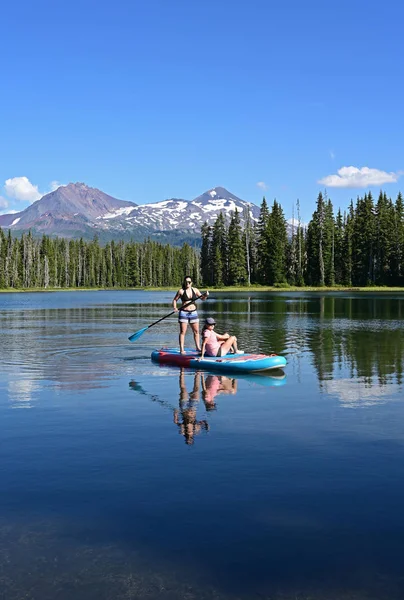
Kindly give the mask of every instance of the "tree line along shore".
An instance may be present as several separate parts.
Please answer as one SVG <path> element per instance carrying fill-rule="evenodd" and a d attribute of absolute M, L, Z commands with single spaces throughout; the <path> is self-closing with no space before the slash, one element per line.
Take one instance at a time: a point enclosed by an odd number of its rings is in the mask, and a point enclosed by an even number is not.
<path fill-rule="evenodd" d="M 178 289 L 185 274 L 190 275 L 197 286 L 226 291 L 273 290 L 327 291 L 348 290 L 384 291 L 404 289 L 404 205 L 401 193 L 393 200 L 381 191 L 376 202 L 370 193 L 356 199 L 343 214 L 340 209 L 335 215 L 331 200 L 324 194 L 318 194 L 315 211 L 307 227 L 301 223 L 299 201 L 296 205 L 296 218 L 289 234 L 282 206 L 275 200 L 270 208 L 264 198 L 261 205 L 258 222 L 253 222 L 248 212 L 242 216 L 236 209 L 227 223 L 223 212 L 219 214 L 212 226 L 205 223 L 201 229 L 201 249 L 185 244 L 180 248 L 150 240 L 139 242 L 111 241 L 102 247 L 96 237 L 90 242 L 45 236 L 37 238 L 30 232 L 24 233 L 18 238 L 0 229 L 0 290 L 44 290 L 158 288 Z"/>
<path fill-rule="evenodd" d="M 404 205 L 401 192 L 395 202 L 381 192 L 376 203 L 370 193 L 358 198 L 355 205 L 352 200 L 349 207 L 343 214 L 340 209 L 335 216 L 332 201 L 320 192 L 318 196 L 315 210 L 306 228 L 301 222 L 299 202 L 296 206 L 297 219 L 293 219 L 292 232 L 288 237 L 286 220 L 281 205 L 275 200 L 270 209 L 264 197 L 258 222 L 252 222 L 248 214 L 244 215 L 243 225 L 237 210 L 232 216 L 228 227 L 221 213 L 211 227 L 206 224 L 202 227 L 201 278 L 204 283 L 220 287 L 224 285 L 259 284 L 283 288 L 287 286 L 334 287 L 404 286 Z"/>

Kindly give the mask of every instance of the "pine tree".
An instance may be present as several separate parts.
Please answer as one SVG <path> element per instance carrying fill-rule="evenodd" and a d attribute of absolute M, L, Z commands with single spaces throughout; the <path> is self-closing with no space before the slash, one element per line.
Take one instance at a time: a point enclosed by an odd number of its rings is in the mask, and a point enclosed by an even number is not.
<path fill-rule="evenodd" d="M 344 263 L 347 249 L 345 248 L 344 237 L 344 221 L 340 208 L 337 214 L 335 225 L 334 234 L 334 265 L 335 283 L 339 285 L 343 285 L 344 281 Z"/>
<path fill-rule="evenodd" d="M 263 284 L 268 282 L 268 275 L 267 271 L 268 263 L 268 229 L 269 209 L 265 198 L 264 196 L 260 209 L 260 213 L 257 226 L 257 275 L 258 282 Z"/>
<path fill-rule="evenodd" d="M 355 217 L 353 222 L 352 237 L 352 283 L 355 285 L 366 286 L 374 283 L 375 239 L 376 230 L 375 227 L 375 216 L 373 199 L 370 192 L 362 198 L 358 198 L 355 210 Z"/>
<path fill-rule="evenodd" d="M 404 255 L 404 204 L 402 195 L 400 191 L 397 197 L 394 207 L 393 229 L 392 242 L 392 256 L 391 265 L 393 285 L 403 285 L 404 265 L 403 266 Z"/>
<path fill-rule="evenodd" d="M 223 214 L 221 211 L 215 221 L 212 232 L 211 255 L 211 267 L 212 271 L 211 280 L 212 278 L 211 284 L 218 286 L 222 286 L 227 279 L 228 263 L 228 258 L 227 235 L 225 219 Z"/>
<path fill-rule="evenodd" d="M 380 192 L 375 211 L 375 230 L 376 235 L 375 242 L 375 255 L 374 280 L 379 285 L 384 285 L 391 284 L 393 276 L 392 273 L 392 259 L 394 239 L 394 230 L 395 220 L 394 207 L 392 202 L 385 193 Z"/>
<path fill-rule="evenodd" d="M 325 239 L 325 230 L 326 212 L 323 194 L 320 192 L 317 199 L 317 207 L 308 226 L 307 233 L 307 276 L 309 285 L 316 285 L 325 286 L 325 281 L 324 245 Z"/>
<path fill-rule="evenodd" d="M 325 284 L 332 287 L 335 283 L 335 224 L 332 201 L 328 198 L 325 205 L 324 231 L 323 236 L 323 249 L 324 265 L 325 269 L 324 274 L 325 280 Z"/>
<path fill-rule="evenodd" d="M 208 286 L 212 285 L 212 281 L 211 256 L 212 232 L 211 228 L 206 221 L 201 228 L 201 233 L 202 243 L 200 256 L 201 274 L 203 283 Z"/>
<path fill-rule="evenodd" d="M 292 217 L 291 228 L 292 230 L 290 243 L 288 244 L 287 257 L 288 255 L 287 268 L 287 277 L 288 283 L 292 285 L 296 285 L 297 280 L 298 262 L 298 238 L 296 234 L 295 225 L 295 221 L 294 204 L 292 210 Z"/>
<path fill-rule="evenodd" d="M 275 199 L 268 219 L 267 230 L 267 265 L 268 283 L 272 285 L 286 282 L 286 253 L 288 244 L 286 222 L 281 206 Z"/>
<path fill-rule="evenodd" d="M 247 277 L 245 255 L 245 250 L 243 245 L 241 224 L 240 220 L 240 216 L 236 207 L 236 211 L 232 214 L 228 234 L 229 260 L 229 285 L 236 285 L 245 284 Z"/>
<path fill-rule="evenodd" d="M 251 220 L 250 210 L 248 207 L 244 207 L 243 212 L 244 221 L 243 244 L 245 248 L 246 260 L 247 284 L 250 285 L 252 277 L 252 248 L 251 244 L 253 237 L 252 225 Z"/>

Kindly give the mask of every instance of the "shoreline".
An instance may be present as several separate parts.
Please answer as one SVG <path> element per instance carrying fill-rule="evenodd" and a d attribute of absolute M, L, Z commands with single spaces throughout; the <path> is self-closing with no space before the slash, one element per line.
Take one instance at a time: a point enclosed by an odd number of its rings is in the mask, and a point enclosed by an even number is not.
<path fill-rule="evenodd" d="M 295 292 L 328 293 L 342 293 L 346 292 L 367 293 L 404 293 L 404 287 L 395 287 L 379 286 L 363 287 L 349 286 L 321 287 L 307 286 L 299 287 L 295 286 L 285 287 L 261 286 L 224 286 L 208 288 L 211 293 L 218 292 L 238 293 L 263 292 L 269 292 L 273 293 L 280 292 Z M 161 287 L 101 288 L 50 288 L 46 289 L 40 288 L 12 288 L 0 289 L 0 294 L 15 293 L 43 293 L 66 292 L 88 292 L 111 291 L 121 292 L 122 291 L 132 291 L 161 292 L 167 291 L 176 292 L 178 287 L 163 286 Z"/>

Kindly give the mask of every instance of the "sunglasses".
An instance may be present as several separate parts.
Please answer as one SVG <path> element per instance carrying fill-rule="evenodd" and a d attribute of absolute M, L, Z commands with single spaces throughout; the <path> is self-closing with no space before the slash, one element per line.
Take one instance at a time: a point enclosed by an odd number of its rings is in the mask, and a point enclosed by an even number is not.
<path fill-rule="evenodd" d="M 192 280 L 186 280 L 186 283 L 192 283 Z"/>

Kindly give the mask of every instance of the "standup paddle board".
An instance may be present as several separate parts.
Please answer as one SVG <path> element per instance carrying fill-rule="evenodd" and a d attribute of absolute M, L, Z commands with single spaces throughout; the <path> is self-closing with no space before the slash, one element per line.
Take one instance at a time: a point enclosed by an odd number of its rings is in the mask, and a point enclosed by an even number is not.
<path fill-rule="evenodd" d="M 287 363 L 286 358 L 274 354 L 270 355 L 260 354 L 228 354 L 223 357 L 213 357 L 205 356 L 201 359 L 199 353 L 194 350 L 186 349 L 186 354 L 181 354 L 178 348 L 161 348 L 163 349 L 153 351 L 151 355 L 152 360 L 157 362 L 179 366 L 200 369 L 243 373 L 265 371 L 272 369 L 281 369 L 285 367 Z"/>

